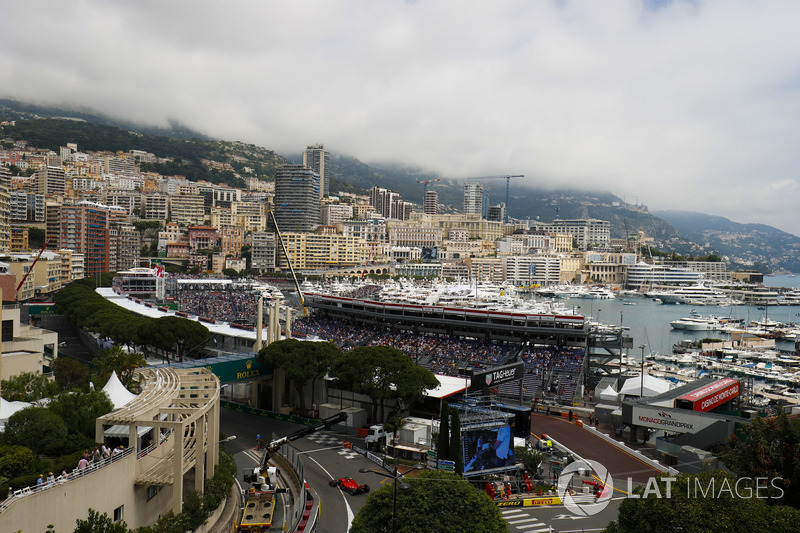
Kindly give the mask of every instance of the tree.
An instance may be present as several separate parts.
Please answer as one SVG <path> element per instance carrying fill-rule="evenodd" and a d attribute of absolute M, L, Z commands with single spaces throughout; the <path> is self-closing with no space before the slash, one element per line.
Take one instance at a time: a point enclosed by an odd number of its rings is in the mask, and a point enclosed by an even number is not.
<path fill-rule="evenodd" d="M 104 382 L 111 376 L 112 372 L 116 372 L 118 377 L 124 386 L 129 387 L 134 383 L 134 373 L 136 369 L 148 365 L 143 355 L 144 354 L 127 352 L 119 345 L 114 345 L 109 348 L 100 352 L 97 357 L 93 358 L 93 363 L 97 370 L 100 377 Z"/>
<path fill-rule="evenodd" d="M 90 507 L 87 520 L 76 520 L 77 526 L 72 533 L 131 533 L 124 521 L 115 522 L 105 513 L 101 514 Z"/>
<path fill-rule="evenodd" d="M 35 457 L 32 451 L 28 447 L 16 445 L 4 445 L 0 447 L 0 476 L 10 479 L 22 474 L 26 473 L 29 465 L 34 461 Z"/>
<path fill-rule="evenodd" d="M 163 343 L 160 347 L 166 350 L 170 350 L 175 349 L 179 360 L 183 360 L 184 356 L 202 348 L 208 343 L 211 337 L 208 328 L 198 322 L 174 316 L 167 316 L 156 319 L 153 323 L 150 324 L 156 326 L 151 329 L 151 333 L 155 332 Z"/>
<path fill-rule="evenodd" d="M 300 341 L 296 339 L 286 339 L 269 344 L 262 348 L 257 355 L 257 360 L 269 368 L 280 368 L 284 371 L 287 378 L 293 381 L 294 387 L 299 396 L 301 412 L 306 413 L 305 394 L 305 386 L 310 380 L 312 389 L 312 403 L 314 403 L 314 387 L 316 380 L 326 375 L 342 354 L 336 346 L 328 342 Z"/>
<path fill-rule="evenodd" d="M 10 416 L 6 424 L 3 439 L 4 444 L 24 446 L 30 449 L 35 454 L 58 455 L 65 448 L 68 432 L 67 426 L 60 417 L 45 407 L 29 407 L 16 412 Z"/>
<path fill-rule="evenodd" d="M 406 424 L 406 419 L 402 417 L 398 416 L 390 416 L 384 424 L 384 428 L 387 432 L 392 434 L 392 443 L 394 446 L 397 442 L 397 435 L 400 431 Z"/>
<path fill-rule="evenodd" d="M 463 461 L 461 439 L 460 417 L 458 409 L 454 407 L 450 408 L 451 416 L 451 421 L 449 451 L 449 459 L 454 461 L 454 470 L 456 474 L 461 475 L 463 474 Z"/>
<path fill-rule="evenodd" d="M 800 461 L 800 420 L 790 418 L 781 409 L 776 417 L 766 418 L 754 418 L 751 423 L 742 426 L 729 440 L 730 449 L 721 457 L 727 467 L 740 476 L 745 477 L 753 477 L 780 478 L 784 493 L 781 502 L 796 507 L 800 507 L 800 470 L 797 465 Z"/>
<path fill-rule="evenodd" d="M 437 459 L 441 459 L 450 460 L 450 435 L 449 422 L 450 410 L 448 402 L 444 401 L 441 402 L 440 417 L 440 429 L 437 444 Z"/>
<path fill-rule="evenodd" d="M 51 411 L 57 415 L 64 421 L 71 432 L 78 433 L 92 440 L 96 440 L 96 419 L 112 411 L 114 406 L 106 393 L 101 390 L 82 393 L 78 392 L 64 392 L 59 394 L 51 400 L 47 407 Z"/>
<path fill-rule="evenodd" d="M 422 531 L 468 531 L 476 533 L 508 532 L 508 527 L 501 515 L 499 509 L 486 494 L 456 474 L 434 470 L 427 470 L 419 473 L 418 478 L 405 478 L 404 482 L 410 486 L 406 489 L 399 488 L 396 492 L 396 524 L 398 533 L 414 533 Z M 392 531 L 392 516 L 394 489 L 393 483 L 387 483 L 381 488 L 371 492 L 366 502 L 352 522 L 350 533 L 379 533 Z"/>
<path fill-rule="evenodd" d="M 57 358 L 53 361 L 52 368 L 55 382 L 59 390 L 64 391 L 73 390 L 85 392 L 89 390 L 90 377 L 90 372 L 88 366 L 74 359 L 62 356 Z"/>
<path fill-rule="evenodd" d="M 23 372 L 19 374 L 11 377 L 7 380 L 3 380 L 1 388 L 4 398 L 8 401 L 18 401 L 31 402 L 48 397 L 57 391 L 57 385 L 45 376 L 41 374 L 33 372 Z"/>
<path fill-rule="evenodd" d="M 730 473 L 719 470 L 696 475 L 680 474 L 668 485 L 662 477 L 634 490 L 641 497 L 624 499 L 619 508 L 617 520 L 609 524 L 605 531 L 609 533 L 645 532 L 654 533 L 679 531 L 702 532 L 747 531 L 795 531 L 800 515 L 800 511 L 786 505 L 769 505 L 764 497 L 768 492 L 762 489 L 760 498 L 752 483 L 737 482 L 737 477 Z"/>
<path fill-rule="evenodd" d="M 536 473 L 540 464 L 541 464 L 544 458 L 543 452 L 526 447 L 520 447 L 514 447 L 515 456 L 517 460 L 525 465 L 526 470 L 532 474 Z"/>
<path fill-rule="evenodd" d="M 333 369 L 333 373 L 344 385 L 352 387 L 354 392 L 369 396 L 373 404 L 372 420 L 384 420 L 384 403 L 387 398 L 400 397 L 408 406 L 423 396 L 423 391 L 438 386 L 438 381 L 432 373 L 423 367 L 415 366 L 409 357 L 400 350 L 387 346 L 370 346 L 368 347 L 359 347 L 343 355 Z M 377 417 L 380 406 L 380 418 Z"/>

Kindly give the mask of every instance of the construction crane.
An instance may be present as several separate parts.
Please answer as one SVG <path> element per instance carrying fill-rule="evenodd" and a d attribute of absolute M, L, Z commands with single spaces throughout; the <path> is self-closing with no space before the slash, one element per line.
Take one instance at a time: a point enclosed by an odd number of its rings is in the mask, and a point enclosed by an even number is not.
<path fill-rule="evenodd" d="M 509 210 L 510 186 L 510 178 L 523 178 L 525 175 L 494 175 L 490 176 L 473 177 L 467 178 L 466 177 L 466 181 L 479 181 L 489 179 L 506 179 L 505 204 L 505 212 L 504 223 L 508 223 L 509 216 L 508 214 Z"/>
<path fill-rule="evenodd" d="M 40 257 L 45 250 L 50 241 L 54 237 L 49 236 L 40 250 L 29 268 L 17 286 L 15 292 L 15 301 L 18 301 L 19 297 L 19 292 L 24 283 L 29 275 L 33 272 L 35 264 L 37 263 Z"/>
<path fill-rule="evenodd" d="M 418 185 L 419 183 L 424 184 L 424 194 L 426 194 L 428 185 L 430 183 L 441 181 L 441 177 L 437 179 L 423 180 L 417 180 Z M 423 199 L 424 201 L 424 197 L 423 195 Z"/>

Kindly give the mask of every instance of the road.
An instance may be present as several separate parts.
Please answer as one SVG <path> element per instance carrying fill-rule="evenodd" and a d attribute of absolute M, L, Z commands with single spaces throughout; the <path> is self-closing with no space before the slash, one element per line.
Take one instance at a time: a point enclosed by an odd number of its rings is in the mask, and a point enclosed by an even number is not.
<path fill-rule="evenodd" d="M 319 495 L 321 513 L 317 531 L 321 533 L 345 533 L 353 517 L 365 503 L 368 495 L 351 496 L 327 484 L 331 479 L 347 476 L 353 477 L 360 483 L 367 483 L 374 491 L 392 480 L 373 474 L 359 474 L 359 468 L 371 468 L 375 465 L 359 454 L 341 447 L 342 440 L 355 440 L 351 430 L 349 436 L 335 427 L 330 430 L 323 430 L 292 442 L 291 445 L 302 453 L 306 480 Z M 568 532 L 583 531 L 600 531 L 612 520 L 616 519 L 617 511 L 621 498 L 615 498 L 603 511 L 594 516 L 580 517 L 571 513 L 563 506 L 513 508 L 500 511 L 508 523 L 510 532 L 542 533 L 546 531 Z M 238 481 L 245 487 L 241 472 L 245 468 L 252 468 L 260 455 L 255 450 L 255 436 L 260 433 L 269 440 L 287 435 L 305 426 L 276 421 L 230 409 L 222 409 L 221 420 L 221 430 L 226 436 L 237 435 L 237 439 L 226 444 L 226 448 L 234 454 L 239 468 Z M 277 509 L 274 530 L 279 531 L 283 526 L 282 509 Z"/>

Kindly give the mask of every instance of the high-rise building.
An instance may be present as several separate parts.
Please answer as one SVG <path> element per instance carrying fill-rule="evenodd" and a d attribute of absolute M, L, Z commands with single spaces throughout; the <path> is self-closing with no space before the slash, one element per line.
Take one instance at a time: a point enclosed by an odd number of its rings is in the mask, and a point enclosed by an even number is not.
<path fill-rule="evenodd" d="M 309 145 L 303 154 L 303 165 L 318 174 L 320 181 L 320 198 L 329 196 L 330 180 L 331 175 L 330 170 L 330 162 L 329 153 L 325 150 L 323 144 Z"/>
<path fill-rule="evenodd" d="M 63 195 L 65 191 L 65 172 L 62 167 L 50 166 L 42 166 L 35 174 L 36 185 L 38 194 L 53 195 Z"/>
<path fill-rule="evenodd" d="M 277 168 L 275 181 L 274 214 L 280 231 L 309 232 L 314 230 L 319 225 L 320 213 L 320 179 L 318 174 L 311 169 L 303 165 L 284 165 Z"/>
<path fill-rule="evenodd" d="M 483 186 L 479 183 L 466 183 L 464 186 L 464 214 L 483 214 Z"/>
<path fill-rule="evenodd" d="M 268 232 L 254 232 L 252 235 L 251 260 L 251 268 L 256 269 L 262 272 L 274 272 L 276 264 L 276 237 L 274 233 Z"/>
<path fill-rule="evenodd" d="M 438 200 L 438 192 L 434 190 L 426 190 L 425 193 L 423 208 L 423 212 L 426 214 L 438 214 L 439 205 Z"/>
<path fill-rule="evenodd" d="M 9 198 L 11 177 L 9 168 L 4 165 L 0 165 L 0 252 L 9 252 L 11 244 L 10 215 L 10 196 Z"/>
<path fill-rule="evenodd" d="M 402 200 L 399 193 L 378 187 L 372 187 L 370 191 L 370 203 L 382 217 L 403 220 L 408 220 L 413 210 L 413 204 Z"/>
<path fill-rule="evenodd" d="M 110 261 L 109 208 L 101 204 L 84 201 L 74 205 L 65 205 L 60 207 L 60 229 L 58 243 L 60 247 L 71 249 L 78 253 L 84 254 L 86 276 L 109 271 Z"/>

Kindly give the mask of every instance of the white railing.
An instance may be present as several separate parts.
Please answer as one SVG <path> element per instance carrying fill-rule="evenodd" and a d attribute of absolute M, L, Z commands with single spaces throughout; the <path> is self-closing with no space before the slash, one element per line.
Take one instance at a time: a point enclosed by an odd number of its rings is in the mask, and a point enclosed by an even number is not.
<path fill-rule="evenodd" d="M 96 463 L 90 463 L 88 467 L 82 470 L 77 467 L 65 475 L 60 475 L 53 481 L 45 481 L 40 485 L 30 486 L 10 492 L 9 496 L 5 500 L 0 503 L 0 514 L 15 501 L 24 497 L 43 492 L 89 474 L 125 456 L 130 455 L 134 450 L 130 447 L 121 452 L 108 458 L 104 458 Z"/>

